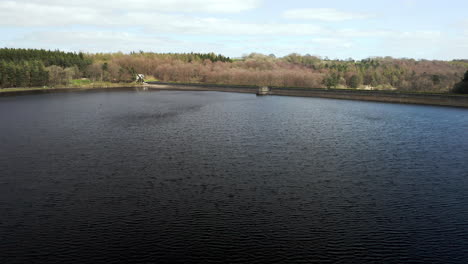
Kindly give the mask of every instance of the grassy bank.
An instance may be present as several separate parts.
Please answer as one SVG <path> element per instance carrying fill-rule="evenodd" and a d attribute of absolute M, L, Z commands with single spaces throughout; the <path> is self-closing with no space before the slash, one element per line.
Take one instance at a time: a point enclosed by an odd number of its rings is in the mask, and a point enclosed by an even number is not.
<path fill-rule="evenodd" d="M 0 89 L 0 93 L 16 92 L 29 91 L 52 90 L 58 89 L 77 88 L 86 89 L 108 88 L 131 87 L 139 87 L 143 84 L 135 83 L 127 83 L 121 82 L 117 83 L 107 82 L 92 82 L 88 80 L 72 80 L 68 85 L 54 86 L 32 87 L 24 87 L 2 88 Z"/>

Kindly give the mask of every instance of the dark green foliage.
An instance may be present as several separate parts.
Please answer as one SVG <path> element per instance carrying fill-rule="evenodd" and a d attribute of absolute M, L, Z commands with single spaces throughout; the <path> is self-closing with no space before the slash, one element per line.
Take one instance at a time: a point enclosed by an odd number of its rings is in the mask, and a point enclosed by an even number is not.
<path fill-rule="evenodd" d="M 362 83 L 362 79 L 361 77 L 357 75 L 353 75 L 350 79 L 348 84 L 350 88 L 358 88 Z"/>
<path fill-rule="evenodd" d="M 158 53 L 146 52 L 140 51 L 139 53 L 131 52 L 130 54 L 134 56 L 141 56 L 151 58 L 165 58 L 173 60 L 179 60 L 184 62 L 188 62 L 203 61 L 208 60 L 212 62 L 231 62 L 233 60 L 220 54 L 210 53 Z"/>
<path fill-rule="evenodd" d="M 47 85 L 48 81 L 48 73 L 45 68 L 43 63 L 40 61 L 20 61 L 16 62 L 10 61 L 0 61 L 0 87 L 4 88 L 7 87 L 23 87 L 40 86 Z"/>
<path fill-rule="evenodd" d="M 434 85 L 436 85 L 440 84 L 441 80 L 439 75 L 433 75 L 432 74 L 431 79 Z"/>
<path fill-rule="evenodd" d="M 190 55 L 200 59 L 203 60 L 209 60 L 213 62 L 221 61 L 222 62 L 232 62 L 232 60 L 228 57 L 226 57 L 220 54 L 217 55 L 213 53 L 209 53 L 205 54 L 201 53 L 191 53 Z"/>
<path fill-rule="evenodd" d="M 454 93 L 463 94 L 468 94 L 468 81 L 464 81 L 457 83 L 453 88 L 452 92 Z"/>
<path fill-rule="evenodd" d="M 64 68 L 67 67 L 78 66 L 81 71 L 88 65 L 92 63 L 89 59 L 85 58 L 84 54 L 80 53 L 78 54 L 70 52 L 67 53 L 59 51 L 42 50 L 34 49 L 24 49 L 2 48 L 0 51 L 0 61 L 14 62 L 18 63 L 22 61 L 41 61 L 47 67 L 52 65 L 56 65 Z"/>
<path fill-rule="evenodd" d="M 328 89 L 336 87 L 339 83 L 340 77 L 338 74 L 334 73 L 330 74 L 332 75 L 327 76 L 324 80 L 324 84 Z"/>
<path fill-rule="evenodd" d="M 456 84 L 455 85 L 452 90 L 453 93 L 464 94 L 468 94 L 468 71 L 465 72 L 464 77 L 461 82 L 460 82 Z"/>
<path fill-rule="evenodd" d="M 67 53 L 59 51 L 52 51 L 29 49 L 20 49 L 4 48 L 0 50 L 0 87 L 34 87 L 48 85 L 49 83 L 49 73 L 45 68 L 49 66 L 55 66 L 63 68 L 70 67 L 76 67 L 81 70 L 85 69 L 91 62 L 91 60 L 86 58 L 83 53 Z"/>
<path fill-rule="evenodd" d="M 102 67 L 102 71 L 108 71 L 108 67 L 109 69 L 108 64 L 106 61 L 105 63 L 103 63 Z"/>

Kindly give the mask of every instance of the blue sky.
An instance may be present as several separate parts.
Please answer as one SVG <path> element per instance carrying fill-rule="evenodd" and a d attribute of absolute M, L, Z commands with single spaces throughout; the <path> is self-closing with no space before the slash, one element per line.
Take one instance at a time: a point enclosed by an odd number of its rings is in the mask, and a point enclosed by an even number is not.
<path fill-rule="evenodd" d="M 72 1 L 52 0 L 0 0 L 0 47 L 61 49 L 67 51 L 106 52 L 120 51 L 125 52 L 141 50 L 159 52 L 213 52 L 235 57 L 254 52 L 283 56 L 293 52 L 316 55 L 324 57 L 345 59 L 350 57 L 360 59 L 372 56 L 387 56 L 423 59 L 468 59 L 468 1 L 456 0 L 437 1 L 433 0 L 392 0 L 372 1 L 368 0 L 352 1 L 337 0 L 317 1 L 291 0 L 285 1 L 245 0 L 77 0 Z"/>

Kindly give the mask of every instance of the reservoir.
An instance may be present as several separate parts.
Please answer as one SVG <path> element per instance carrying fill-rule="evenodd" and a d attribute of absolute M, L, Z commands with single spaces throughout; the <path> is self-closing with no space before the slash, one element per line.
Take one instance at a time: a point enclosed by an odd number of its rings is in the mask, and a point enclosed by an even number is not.
<path fill-rule="evenodd" d="M 337 263 L 468 263 L 468 109 L 311 98 L 273 96 L 257 97 L 252 94 L 176 91 L 136 91 L 122 90 L 45 94 L 0 98 L 0 263 L 307 263 L 314 262 Z"/>

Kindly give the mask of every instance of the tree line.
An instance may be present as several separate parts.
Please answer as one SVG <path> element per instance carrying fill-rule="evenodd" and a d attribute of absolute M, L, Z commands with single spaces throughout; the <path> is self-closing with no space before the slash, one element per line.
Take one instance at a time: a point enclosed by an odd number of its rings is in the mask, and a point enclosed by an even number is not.
<path fill-rule="evenodd" d="M 136 73 L 142 73 L 150 78 L 167 82 L 184 82 L 245 85 L 262 85 L 288 87 L 335 88 L 394 90 L 420 92 L 459 92 L 464 89 L 453 89 L 464 78 L 464 74 L 468 68 L 468 60 L 439 61 L 433 60 L 398 59 L 389 57 L 378 57 L 359 60 L 348 59 L 344 60 L 333 60 L 310 55 L 291 54 L 278 58 L 272 54 L 268 55 L 253 53 L 234 60 L 222 55 L 211 53 L 168 53 L 134 52 L 128 54 L 120 53 L 72 53 L 68 52 L 26 49 L 0 49 L 0 87 L 40 86 L 47 85 L 65 85 L 73 79 L 84 78 L 94 81 L 121 82 L 129 82 L 133 80 Z"/>
<path fill-rule="evenodd" d="M 0 60 L 0 87 L 28 87 L 43 86 L 49 84 L 49 75 L 43 63 L 40 61 L 35 60 L 31 61 L 21 61 L 15 62 Z"/>
<path fill-rule="evenodd" d="M 0 88 L 13 87 L 27 87 L 44 86 L 67 85 L 72 79 L 81 78 L 86 78 L 95 81 L 130 82 L 133 80 L 138 68 L 136 64 L 121 65 L 115 62 L 127 57 L 132 57 L 136 58 L 143 57 L 149 60 L 170 62 L 168 61 L 179 61 L 185 63 L 193 63 L 205 61 L 229 63 L 233 61 L 229 58 L 220 54 L 210 53 L 157 53 L 131 52 L 130 54 L 116 53 L 109 54 L 101 53 L 91 54 L 45 50 L 43 49 L 24 49 L 4 48 L 0 50 Z"/>
<path fill-rule="evenodd" d="M 83 52 L 77 53 L 71 52 L 53 51 L 41 49 L 24 49 L 4 48 L 0 50 L 0 60 L 10 62 L 18 63 L 24 61 L 40 61 L 47 67 L 53 65 L 59 66 L 64 68 L 68 67 L 77 66 L 80 70 L 84 70 L 90 63 L 91 65 L 91 60 L 85 56 Z"/>
<path fill-rule="evenodd" d="M 66 85 L 69 79 L 82 76 L 82 74 L 92 62 L 84 53 L 77 53 L 45 50 L 41 49 L 22 49 L 4 48 L 0 50 L 0 87 L 36 87 L 50 85 Z"/>

